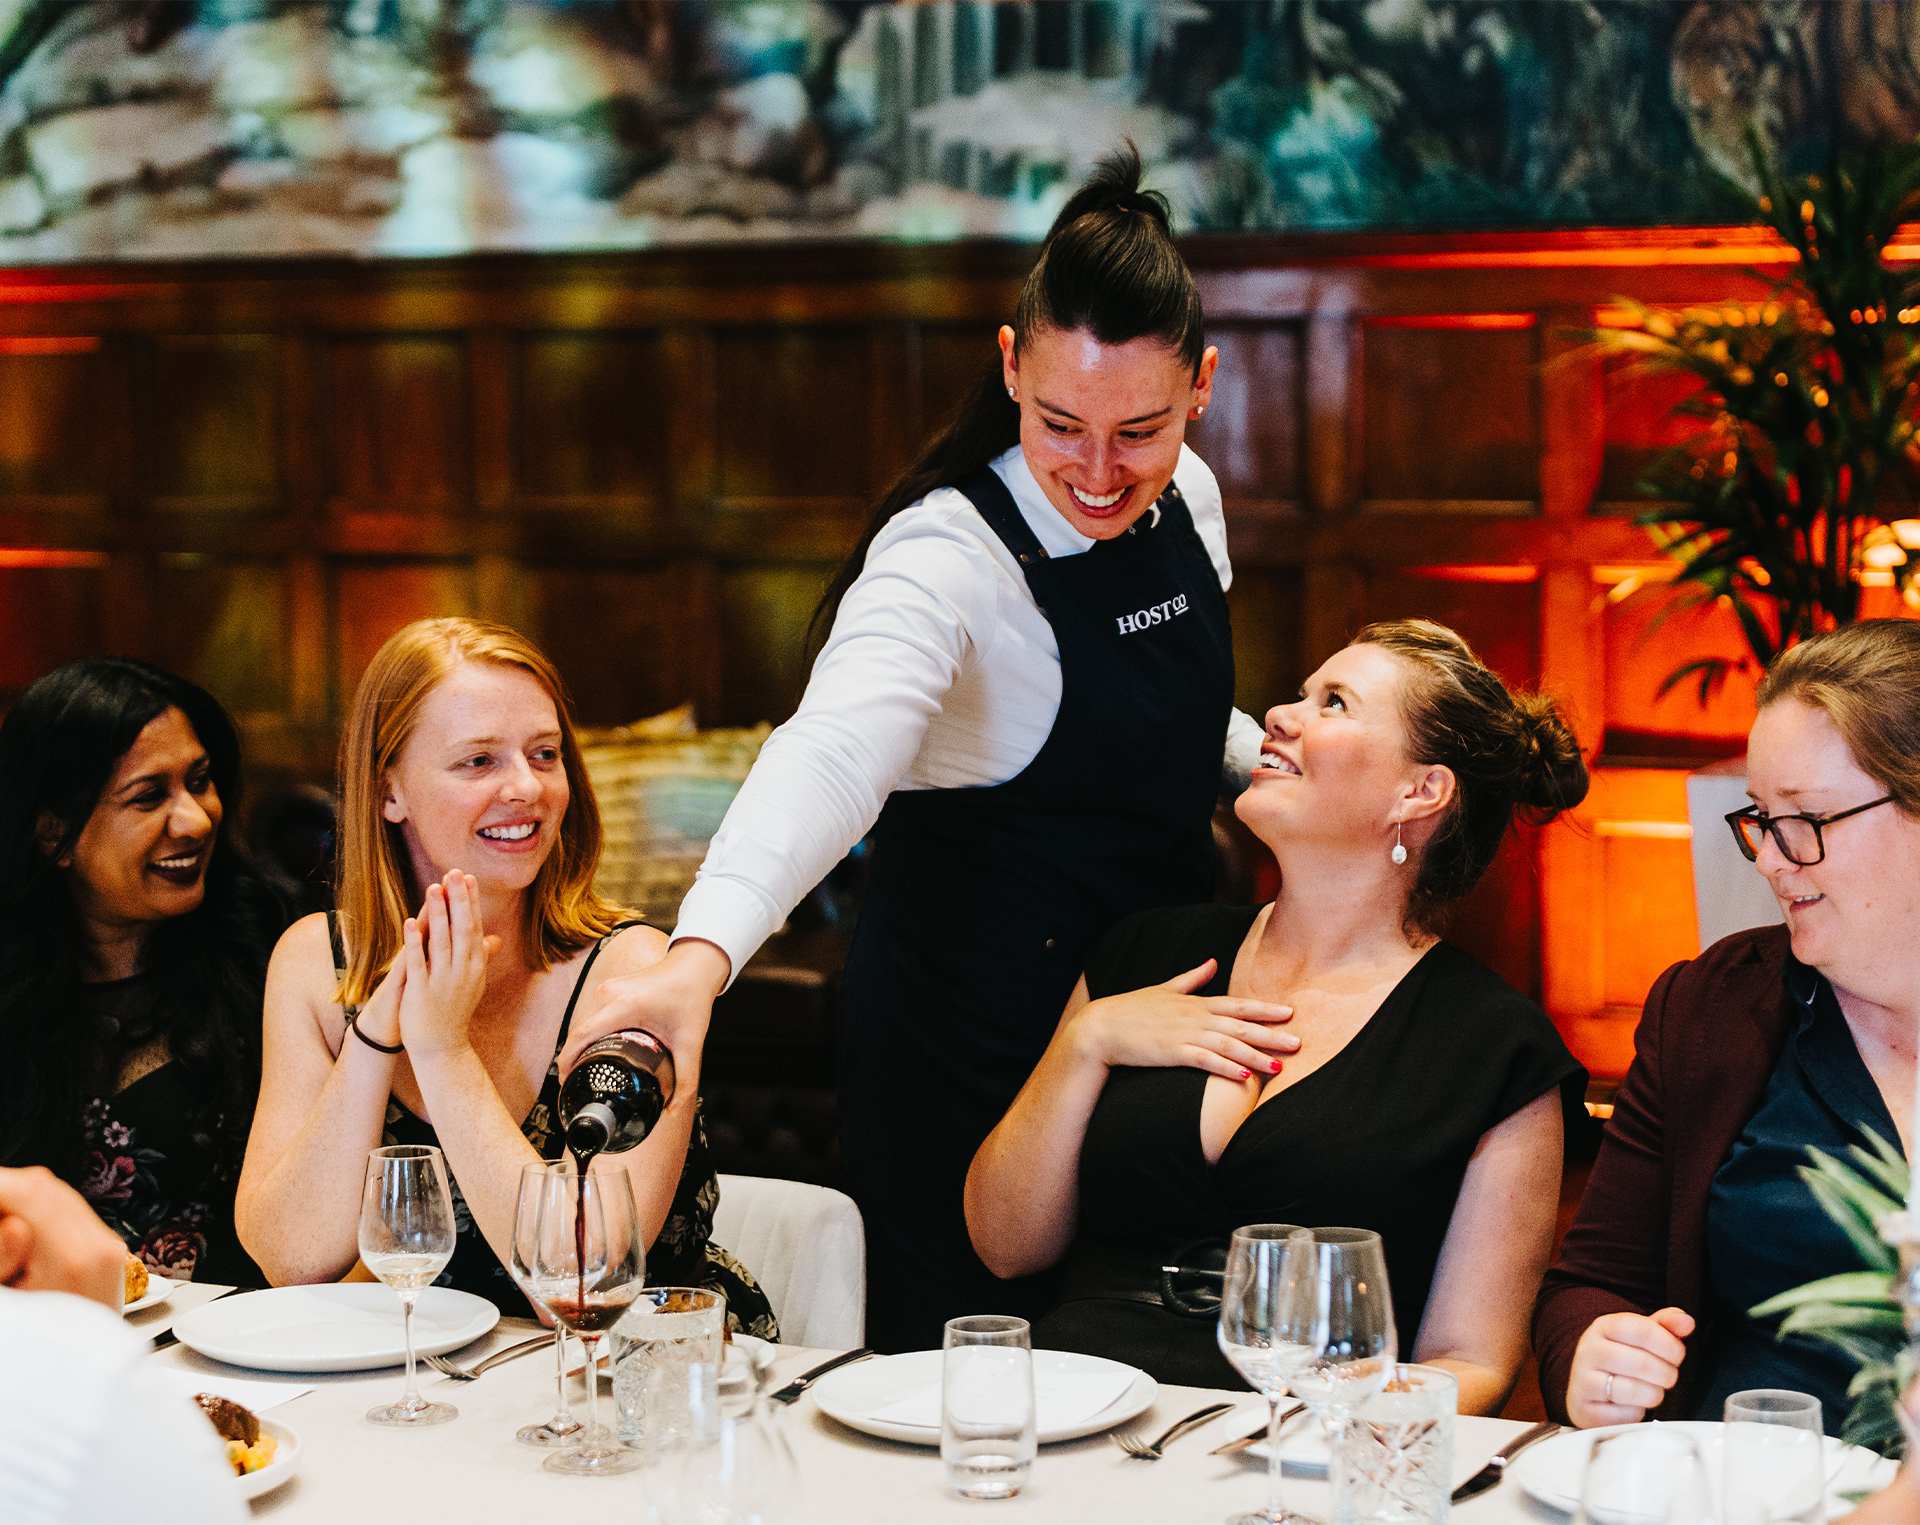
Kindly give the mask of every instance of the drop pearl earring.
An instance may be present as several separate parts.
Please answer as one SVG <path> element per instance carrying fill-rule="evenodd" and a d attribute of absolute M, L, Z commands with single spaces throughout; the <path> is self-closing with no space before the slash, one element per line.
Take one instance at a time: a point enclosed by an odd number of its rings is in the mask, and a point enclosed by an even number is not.
<path fill-rule="evenodd" d="M 1401 840 L 1401 825 L 1396 822 L 1396 842 L 1390 853 L 1391 861 L 1396 865 L 1403 865 L 1407 860 L 1407 852 Z"/>

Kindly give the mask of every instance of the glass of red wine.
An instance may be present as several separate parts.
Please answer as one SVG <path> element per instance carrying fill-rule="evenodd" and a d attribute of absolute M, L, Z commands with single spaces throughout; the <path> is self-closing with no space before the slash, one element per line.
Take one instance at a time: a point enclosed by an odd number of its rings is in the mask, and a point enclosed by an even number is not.
<path fill-rule="evenodd" d="M 509 1270 L 530 1299 L 584 1344 L 587 1420 L 579 1448 L 549 1455 L 545 1469 L 571 1475 L 612 1475 L 636 1469 L 645 1463 L 642 1453 L 621 1447 L 613 1431 L 600 1425 L 597 1418 L 597 1374 L 600 1343 L 644 1287 L 644 1242 L 625 1167 L 617 1157 L 591 1157 L 583 1170 L 571 1157 L 526 1167 L 518 1201 Z"/>

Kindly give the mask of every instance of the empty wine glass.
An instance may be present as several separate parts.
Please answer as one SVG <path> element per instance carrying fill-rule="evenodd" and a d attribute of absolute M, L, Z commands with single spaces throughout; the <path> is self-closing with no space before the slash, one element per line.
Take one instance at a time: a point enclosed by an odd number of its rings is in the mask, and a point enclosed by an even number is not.
<path fill-rule="evenodd" d="M 511 1254 L 513 1275 L 532 1300 L 581 1341 L 586 1354 L 587 1423 L 579 1448 L 548 1456 L 545 1469 L 572 1475 L 610 1475 L 635 1469 L 645 1462 L 641 1453 L 620 1446 L 614 1433 L 597 1421 L 598 1345 L 643 1288 L 644 1241 L 624 1164 L 617 1157 L 594 1156 L 583 1173 L 571 1158 L 525 1167 L 539 1178 L 519 1195 Z"/>
<path fill-rule="evenodd" d="M 360 1256 L 369 1270 L 397 1293 L 402 1304 L 406 1351 L 406 1388 L 399 1402 L 369 1410 L 367 1420 L 378 1425 L 419 1427 L 447 1422 L 457 1417 L 456 1407 L 426 1400 L 417 1391 L 412 1316 L 419 1291 L 439 1275 L 452 1254 L 455 1241 L 454 1218 L 446 1168 L 440 1149 L 432 1146 L 402 1145 L 372 1149 L 368 1160 L 359 1228 Z"/>
<path fill-rule="evenodd" d="M 1271 1224 L 1243 1227 L 1232 1235 L 1224 1276 L 1218 1332 L 1219 1347 L 1241 1376 L 1267 1399 L 1269 1406 L 1267 1501 L 1262 1509 L 1232 1516 L 1227 1525 L 1318 1525 L 1313 1517 L 1287 1511 L 1282 1498 L 1278 1408 L 1294 1372 L 1313 1356 L 1309 1337 L 1313 1299 L 1309 1275 L 1314 1263 L 1311 1232 L 1293 1225 Z"/>
<path fill-rule="evenodd" d="M 551 1449 L 578 1445 L 584 1426 L 571 1414 L 567 1393 L 567 1334 L 564 1327 L 556 1322 L 554 1347 L 556 1352 L 556 1412 L 544 1423 L 524 1426 L 516 1432 L 516 1442 L 540 1448 Z M 531 1259 L 531 1242 L 523 1248 L 519 1237 L 523 1230 L 531 1237 L 537 1223 L 537 1212 L 524 1212 L 521 1207 L 530 1192 L 537 1194 L 546 1169 L 545 1162 L 535 1161 L 523 1167 L 516 1206 L 515 1236 L 510 1254 L 509 1269 L 517 1284 L 526 1291 L 527 1266 Z"/>
<path fill-rule="evenodd" d="M 1293 1375 L 1290 1390 L 1310 1407 L 1332 1443 L 1354 1408 L 1382 1390 L 1393 1373 L 1399 1353 L 1382 1240 L 1376 1231 L 1333 1227 L 1312 1230 L 1312 1311 L 1310 1328 L 1304 1332 L 1311 1356 Z"/>

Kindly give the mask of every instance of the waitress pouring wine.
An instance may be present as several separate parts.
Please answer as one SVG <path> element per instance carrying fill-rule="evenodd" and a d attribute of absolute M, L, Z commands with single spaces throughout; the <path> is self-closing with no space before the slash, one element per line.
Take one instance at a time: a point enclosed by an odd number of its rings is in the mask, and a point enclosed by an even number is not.
<path fill-rule="evenodd" d="M 866 1219 L 870 1296 L 867 1344 L 882 1350 L 936 1348 L 950 1316 L 1029 1309 L 1037 1289 L 995 1280 L 971 1250 L 961 1208 L 966 1167 L 1042 1054 L 1094 941 L 1135 909 L 1207 899 L 1212 878 L 1211 812 L 1225 781 L 1241 783 L 1259 755 L 1260 726 L 1233 709 L 1226 534 L 1216 481 L 1182 439 L 1207 406 L 1218 352 L 1205 346 L 1200 298 L 1170 235 L 1164 199 L 1140 190 L 1141 163 L 1131 146 L 1101 166 L 1060 213 L 1000 340 L 1001 357 L 882 502 L 821 606 L 831 625 L 797 715 L 772 735 L 714 840 L 664 958 L 645 971 L 606 980 L 597 1009 L 582 1015 L 567 1060 L 595 1036 L 635 1027 L 669 1035 L 704 1029 L 714 999 L 807 891 L 871 828 L 876 836 L 866 895 L 844 973 L 839 1075 L 845 1177 Z M 1254 1020 L 1279 1020 L 1284 1008 L 1247 1006 Z"/>

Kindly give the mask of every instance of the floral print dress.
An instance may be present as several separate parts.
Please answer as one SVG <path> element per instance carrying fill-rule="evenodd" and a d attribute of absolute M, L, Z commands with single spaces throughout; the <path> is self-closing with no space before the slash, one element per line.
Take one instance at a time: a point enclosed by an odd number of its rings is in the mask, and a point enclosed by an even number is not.
<path fill-rule="evenodd" d="M 263 1286 L 266 1280 L 239 1246 L 233 1225 L 233 1204 L 243 1150 L 239 1141 L 227 1139 L 218 1119 L 203 1127 L 192 1121 L 202 1110 L 182 1065 L 170 1058 L 117 1093 L 91 1098 L 84 1111 L 80 1179 L 75 1183 L 92 1208 L 154 1272 L 168 1278 Z M 129 1048 L 137 1047 L 155 1003 L 147 975 L 85 987 L 96 1019 L 130 1038 Z"/>
<path fill-rule="evenodd" d="M 667 1220 L 646 1254 L 646 1283 L 651 1286 L 699 1286 L 718 1292 L 725 1298 L 728 1328 L 734 1332 L 778 1342 L 778 1323 L 767 1296 L 744 1265 L 710 1238 L 720 1190 L 701 1114 L 697 1105 L 692 1134 Z M 533 1309 L 475 1225 L 458 1183 L 450 1177 L 457 1241 L 448 1266 L 436 1283 L 484 1296 L 509 1316 L 534 1317 Z M 547 1075 L 520 1130 L 542 1159 L 556 1160 L 565 1150 L 558 1123 L 561 1076 L 558 1061 L 567 1039 L 574 1007 L 593 960 L 585 962 L 561 1025 Z M 384 1144 L 439 1145 L 434 1127 L 390 1097 L 383 1139 Z"/>

